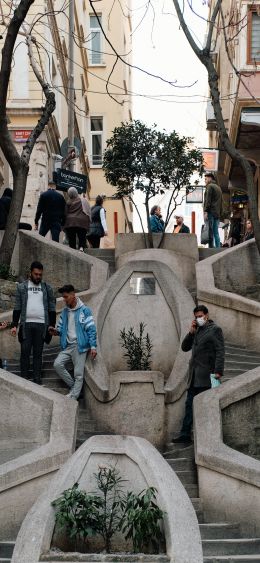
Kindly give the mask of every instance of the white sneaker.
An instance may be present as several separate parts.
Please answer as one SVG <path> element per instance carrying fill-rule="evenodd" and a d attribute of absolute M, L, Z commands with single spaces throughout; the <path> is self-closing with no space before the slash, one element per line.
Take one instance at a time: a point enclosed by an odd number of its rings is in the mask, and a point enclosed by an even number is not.
<path fill-rule="evenodd" d="M 67 398 L 71 398 L 72 399 L 77 400 L 76 397 L 75 397 L 70 393 L 69 392 L 66 396 Z"/>
<path fill-rule="evenodd" d="M 84 250 L 81 246 L 79 249 L 80 252 L 84 252 Z"/>

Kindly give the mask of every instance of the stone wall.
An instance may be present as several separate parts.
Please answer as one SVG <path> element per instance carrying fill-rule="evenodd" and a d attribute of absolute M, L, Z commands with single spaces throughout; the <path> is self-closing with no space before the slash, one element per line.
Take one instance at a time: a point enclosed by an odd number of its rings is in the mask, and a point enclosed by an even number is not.
<path fill-rule="evenodd" d="M 7 280 L 1 280 L 0 278 L 0 313 L 4 311 L 7 311 L 13 308 L 15 301 L 16 286 L 17 286 L 16 282 L 11 281 Z"/>
<path fill-rule="evenodd" d="M 242 244 L 234 248 L 232 253 L 227 251 L 220 254 L 213 266 L 214 277 L 216 287 L 222 290 L 236 293 L 246 295 L 246 289 L 260 282 L 260 256 L 255 243 L 248 244 Z"/>
<path fill-rule="evenodd" d="M 222 410 L 222 420 L 223 440 L 225 444 L 243 453 L 260 459 L 260 392 L 259 392 L 234 403 Z"/>

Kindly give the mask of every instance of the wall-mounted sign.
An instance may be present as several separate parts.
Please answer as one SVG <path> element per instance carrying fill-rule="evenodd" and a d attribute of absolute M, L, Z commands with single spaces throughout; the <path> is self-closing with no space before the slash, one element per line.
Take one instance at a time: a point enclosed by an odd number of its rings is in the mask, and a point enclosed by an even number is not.
<path fill-rule="evenodd" d="M 130 280 L 130 294 L 141 295 L 155 295 L 155 288 L 156 290 L 155 282 L 155 278 L 153 277 L 139 277 L 133 276 Z"/>
<path fill-rule="evenodd" d="M 188 193 L 187 192 L 186 199 L 186 203 L 188 203 L 192 204 L 197 203 L 202 204 L 203 202 L 203 190 L 206 189 L 202 186 L 197 186 Z"/>
<path fill-rule="evenodd" d="M 31 133 L 31 130 L 23 129 L 13 130 L 13 138 L 15 142 L 21 143 L 25 143 L 28 139 Z"/>
<path fill-rule="evenodd" d="M 218 167 L 219 151 L 215 149 L 210 149 L 206 150 L 201 150 L 203 157 L 203 165 L 206 171 L 218 171 Z"/>
<path fill-rule="evenodd" d="M 87 187 L 87 177 L 88 176 L 64 169 L 57 169 L 53 174 L 53 179 L 56 184 L 58 190 L 63 191 L 67 191 L 71 186 L 76 187 L 79 193 L 86 193 Z"/>

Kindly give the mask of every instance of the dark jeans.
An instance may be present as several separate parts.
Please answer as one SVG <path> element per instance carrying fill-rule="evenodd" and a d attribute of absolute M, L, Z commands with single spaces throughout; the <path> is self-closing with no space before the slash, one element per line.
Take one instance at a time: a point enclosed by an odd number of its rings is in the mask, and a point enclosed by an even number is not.
<path fill-rule="evenodd" d="M 208 216 L 208 220 L 211 225 L 212 236 L 212 240 L 209 243 L 209 248 L 213 248 L 214 247 L 219 248 L 220 246 L 219 226 L 219 218 L 214 217 L 209 211 Z"/>
<path fill-rule="evenodd" d="M 187 395 L 185 406 L 185 413 L 182 425 L 181 434 L 182 435 L 188 437 L 192 436 L 191 435 L 191 431 L 193 423 L 193 403 L 194 397 L 203 392 L 209 389 L 208 387 L 195 387 L 191 386 L 188 390 Z"/>
<path fill-rule="evenodd" d="M 74 249 L 76 249 L 76 237 L 78 237 L 78 242 L 79 248 L 86 248 L 86 235 L 87 231 L 85 228 L 75 227 L 70 227 L 66 229 L 66 233 L 68 238 L 69 246 Z"/>
<path fill-rule="evenodd" d="M 100 241 L 101 237 L 97 235 L 92 234 L 87 237 L 89 242 L 90 243 L 92 248 L 99 248 L 100 246 Z"/>
<path fill-rule="evenodd" d="M 33 378 L 34 382 L 39 383 L 41 382 L 42 354 L 44 344 L 44 340 L 45 326 L 43 323 L 26 323 L 25 326 L 24 339 L 21 343 L 21 356 L 20 361 L 21 377 L 28 379 L 29 377 L 30 359 L 31 349 L 33 352 Z"/>
<path fill-rule="evenodd" d="M 41 223 L 40 227 L 39 234 L 45 237 L 48 232 L 51 231 L 52 240 L 56 242 L 59 242 L 59 237 L 61 230 L 61 224 L 57 221 L 52 223 L 47 221 L 42 220 Z"/>

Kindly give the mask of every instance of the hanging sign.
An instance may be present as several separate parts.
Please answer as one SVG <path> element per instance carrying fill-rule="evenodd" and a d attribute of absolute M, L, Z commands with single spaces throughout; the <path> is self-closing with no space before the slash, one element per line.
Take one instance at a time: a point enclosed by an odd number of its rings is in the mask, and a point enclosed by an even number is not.
<path fill-rule="evenodd" d="M 205 171 L 211 171 L 213 172 L 218 170 L 218 165 L 219 151 L 215 149 L 210 149 L 206 150 L 201 150 L 203 157 L 203 164 Z"/>

